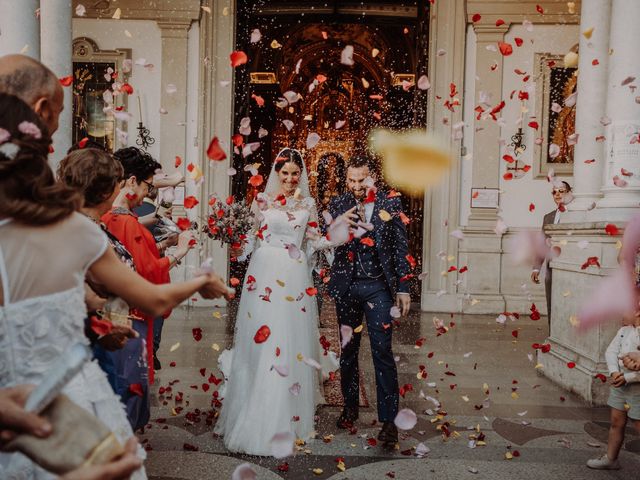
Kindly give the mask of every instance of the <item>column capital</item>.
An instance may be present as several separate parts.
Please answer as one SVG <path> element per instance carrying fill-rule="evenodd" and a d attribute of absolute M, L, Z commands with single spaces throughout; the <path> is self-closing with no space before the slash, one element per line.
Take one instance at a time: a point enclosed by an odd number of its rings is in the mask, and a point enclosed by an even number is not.
<path fill-rule="evenodd" d="M 476 24 L 473 24 L 474 31 L 478 37 L 479 42 L 481 39 L 488 40 L 486 37 L 497 38 L 502 38 L 509 29 L 510 25 L 505 23 L 505 24 L 498 26 L 494 24 L 487 24 L 480 23 Z"/>
<path fill-rule="evenodd" d="M 189 20 L 170 21 L 166 20 L 158 20 L 157 24 L 160 29 L 161 33 L 161 38 L 177 38 L 186 39 L 188 36 L 188 32 L 191 26 L 191 21 Z"/>

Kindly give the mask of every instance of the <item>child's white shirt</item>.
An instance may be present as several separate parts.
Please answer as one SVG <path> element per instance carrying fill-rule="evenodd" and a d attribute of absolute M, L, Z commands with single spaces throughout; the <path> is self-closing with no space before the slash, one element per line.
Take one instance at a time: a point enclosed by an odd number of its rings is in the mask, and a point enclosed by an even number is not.
<path fill-rule="evenodd" d="M 616 372 L 622 372 L 627 383 L 640 382 L 640 372 L 632 371 L 625 368 L 620 357 L 632 352 L 637 352 L 640 345 L 640 327 L 630 326 L 622 326 L 618 331 L 605 352 L 605 357 L 610 375 Z"/>

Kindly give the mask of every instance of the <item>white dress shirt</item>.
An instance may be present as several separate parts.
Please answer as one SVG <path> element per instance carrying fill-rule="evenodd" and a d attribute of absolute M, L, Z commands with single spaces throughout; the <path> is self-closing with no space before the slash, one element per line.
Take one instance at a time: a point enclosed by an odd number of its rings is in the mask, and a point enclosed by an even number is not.
<path fill-rule="evenodd" d="M 619 330 L 607 349 L 605 353 L 605 357 L 608 369 L 610 374 L 617 372 L 623 372 L 626 383 L 640 382 L 640 372 L 632 371 L 625 368 L 622 363 L 620 357 L 632 352 L 637 352 L 640 345 L 640 327 L 630 326 L 623 326 Z"/>

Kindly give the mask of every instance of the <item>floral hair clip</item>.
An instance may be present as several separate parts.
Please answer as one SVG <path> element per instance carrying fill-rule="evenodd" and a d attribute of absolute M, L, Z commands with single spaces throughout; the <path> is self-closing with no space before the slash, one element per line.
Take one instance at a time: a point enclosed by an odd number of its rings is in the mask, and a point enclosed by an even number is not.
<path fill-rule="evenodd" d="M 22 121 L 18 126 L 18 130 L 22 133 L 30 136 L 36 139 L 41 139 L 42 135 L 40 129 L 34 123 L 26 121 Z"/>

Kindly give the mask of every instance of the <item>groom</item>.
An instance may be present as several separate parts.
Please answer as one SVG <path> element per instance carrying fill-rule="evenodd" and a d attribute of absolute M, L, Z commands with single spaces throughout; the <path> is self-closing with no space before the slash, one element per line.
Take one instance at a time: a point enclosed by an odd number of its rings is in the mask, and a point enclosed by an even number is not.
<path fill-rule="evenodd" d="M 329 293 L 335 300 L 339 325 L 351 327 L 354 331 L 351 339 L 342 350 L 340 359 L 341 387 L 345 405 L 337 424 L 339 428 L 350 429 L 358 418 L 359 392 L 359 375 L 358 356 L 361 339 L 361 331 L 356 332 L 365 317 L 371 345 L 377 389 L 378 419 L 383 425 L 378 438 L 386 447 L 394 447 L 398 440 L 398 433 L 394 421 L 398 411 L 399 393 L 396 367 L 392 350 L 392 318 L 390 312 L 394 304 L 405 317 L 410 307 L 409 283 L 402 279 L 411 271 L 408 259 L 408 240 L 405 227 L 399 216 L 402 208 L 400 198 L 389 198 L 385 192 L 374 190 L 375 175 L 372 160 L 364 156 L 350 158 L 347 170 L 347 192 L 333 200 L 328 209 L 333 218 L 342 217 L 356 230 L 359 223 L 373 225 L 372 229 L 346 244 L 336 248 L 329 284 Z"/>

